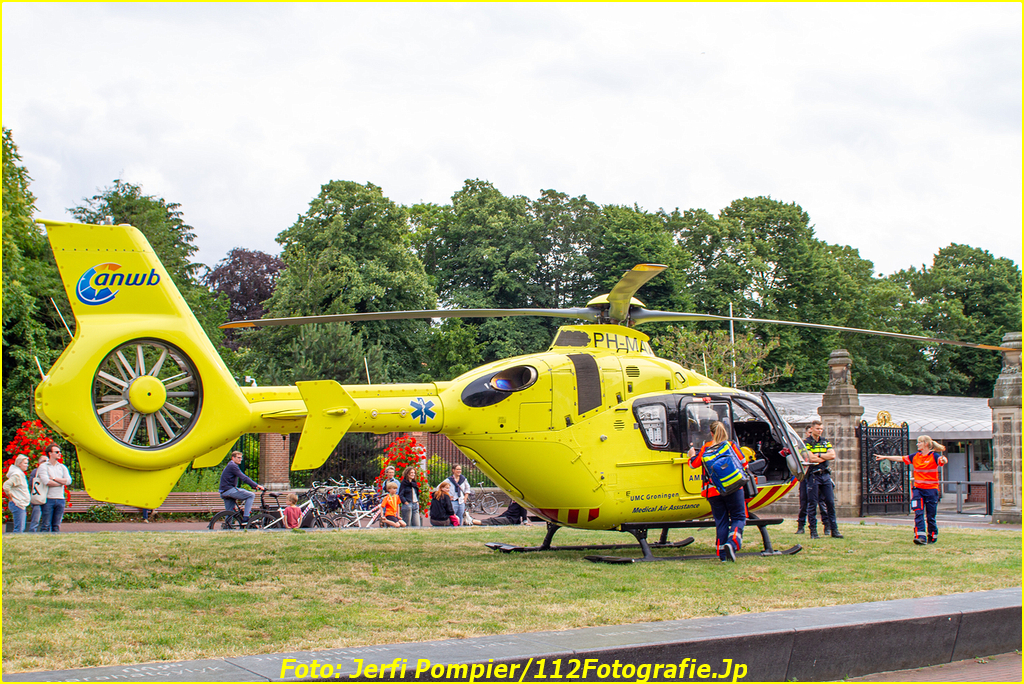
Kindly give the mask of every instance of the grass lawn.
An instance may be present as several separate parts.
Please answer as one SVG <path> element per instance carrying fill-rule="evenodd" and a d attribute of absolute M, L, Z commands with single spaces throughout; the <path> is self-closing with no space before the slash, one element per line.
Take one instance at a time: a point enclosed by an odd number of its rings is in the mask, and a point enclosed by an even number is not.
<path fill-rule="evenodd" d="M 913 546 L 909 527 L 845 525 L 845 539 L 795 537 L 791 522 L 773 531 L 773 546 L 784 548 L 799 540 L 805 549 L 792 557 L 743 557 L 735 564 L 701 561 L 615 565 L 593 564 L 582 559 L 587 552 L 501 554 L 484 548 L 483 541 L 504 541 L 534 546 L 543 539 L 544 527 L 310 532 L 116 533 L 5 536 L 3 540 L 3 673 L 329 648 L 676 619 L 862 602 L 1020 586 L 1021 532 L 942 528 L 939 545 Z M 627 542 L 633 538 L 625 534 L 561 530 L 554 541 L 563 544 Z M 692 531 L 697 541 L 682 553 L 711 553 L 714 530 Z M 761 548 L 758 533 L 751 527 L 747 536 L 752 548 Z"/>

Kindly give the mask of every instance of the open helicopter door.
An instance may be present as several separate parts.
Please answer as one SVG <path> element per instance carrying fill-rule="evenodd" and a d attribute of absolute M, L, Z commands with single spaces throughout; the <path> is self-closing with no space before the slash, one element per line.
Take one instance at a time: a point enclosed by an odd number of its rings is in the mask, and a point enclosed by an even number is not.
<path fill-rule="evenodd" d="M 786 461 L 792 475 L 799 480 L 803 479 L 805 473 L 803 465 L 809 462 L 809 453 L 804 442 L 788 423 L 783 420 L 766 393 L 761 390 L 760 395 L 764 406 L 774 426 L 778 428 L 780 441 L 783 445 L 788 447 L 789 452 L 786 456 Z"/>

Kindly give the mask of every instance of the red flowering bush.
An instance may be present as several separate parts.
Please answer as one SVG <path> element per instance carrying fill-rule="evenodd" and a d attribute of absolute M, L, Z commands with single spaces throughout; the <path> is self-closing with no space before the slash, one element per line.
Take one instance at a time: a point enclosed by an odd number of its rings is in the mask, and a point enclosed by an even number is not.
<path fill-rule="evenodd" d="M 428 480 L 428 470 L 425 464 L 421 464 L 421 460 L 425 460 L 425 451 L 415 438 L 408 435 L 402 435 L 389 444 L 382 459 L 382 468 L 374 483 L 378 490 L 383 481 L 386 469 L 392 465 L 395 469 L 396 476 L 400 481 L 407 467 L 415 467 L 420 491 L 420 506 L 421 512 L 425 512 L 429 507 L 430 486 Z"/>
<path fill-rule="evenodd" d="M 55 441 L 53 434 L 40 420 L 24 422 L 17 432 L 12 440 L 4 449 L 8 457 L 3 463 L 2 467 L 3 471 L 2 476 L 6 480 L 6 474 L 14 463 L 18 455 L 24 454 L 29 457 L 29 470 L 26 476 L 32 472 L 47 446 Z M 8 506 L 7 495 L 4 491 L 3 496 L 3 519 L 5 523 L 11 516 Z M 58 460 L 63 463 L 63 453 Z M 65 506 L 70 507 L 70 500 Z M 66 491 L 71 491 L 66 486 Z"/>

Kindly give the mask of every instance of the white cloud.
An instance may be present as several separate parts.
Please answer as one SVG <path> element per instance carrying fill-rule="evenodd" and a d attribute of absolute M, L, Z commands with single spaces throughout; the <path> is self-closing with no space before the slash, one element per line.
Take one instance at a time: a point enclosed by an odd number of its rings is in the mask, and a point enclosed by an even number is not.
<path fill-rule="evenodd" d="M 607 203 L 717 211 L 736 198 L 766 194 L 804 206 L 823 240 L 855 246 L 884 273 L 928 261 L 937 249 L 956 240 L 1021 261 L 1021 8 L 1018 4 L 809 5 L 583 4 L 465 5 L 257 4 L 25 4 L 3 5 L 3 124 L 11 128 L 33 179 L 41 216 L 51 218 L 120 177 L 182 206 L 187 221 L 197 229 L 200 259 L 212 264 L 235 245 L 276 252 L 274 237 L 304 211 L 322 183 L 335 179 L 375 182 L 396 202 L 447 201 L 467 177 L 491 180 L 505 193 L 535 196 L 545 187 Z"/>

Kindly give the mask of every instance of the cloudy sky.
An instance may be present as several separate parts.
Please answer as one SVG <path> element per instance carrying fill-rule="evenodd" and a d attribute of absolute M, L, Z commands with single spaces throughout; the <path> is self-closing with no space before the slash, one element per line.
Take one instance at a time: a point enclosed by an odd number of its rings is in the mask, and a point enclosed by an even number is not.
<path fill-rule="evenodd" d="M 536 196 L 547 187 L 604 204 L 637 204 L 646 210 L 701 208 L 716 213 L 737 197 L 765 195 L 804 206 L 822 240 L 855 246 L 882 274 L 928 262 L 941 246 L 960 241 L 1021 262 L 1021 4 L 335 4 L 2 4 L 2 124 L 11 129 L 30 174 L 40 218 L 69 218 L 66 210 L 121 178 L 182 206 L 186 222 L 197 229 L 198 260 L 212 265 L 235 246 L 279 252 L 274 237 L 304 212 L 322 184 L 333 179 L 376 183 L 397 203 L 447 202 L 468 177 L 490 180 L 504 193 Z"/>

